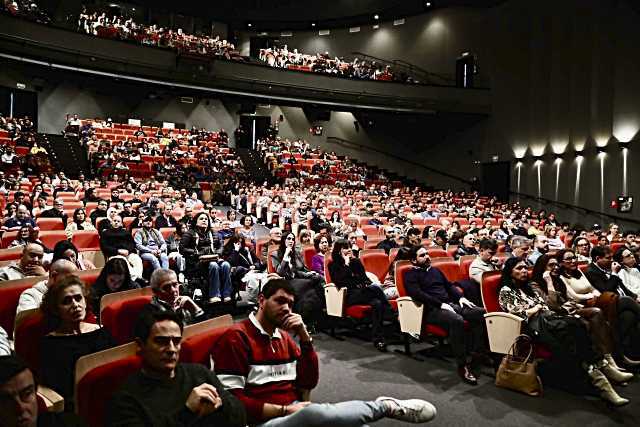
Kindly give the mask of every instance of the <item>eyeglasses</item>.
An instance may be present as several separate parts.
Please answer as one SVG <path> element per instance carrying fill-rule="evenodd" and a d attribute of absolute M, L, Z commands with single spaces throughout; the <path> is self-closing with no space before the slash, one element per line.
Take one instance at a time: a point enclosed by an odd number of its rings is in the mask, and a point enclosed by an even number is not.
<path fill-rule="evenodd" d="M 570 262 L 572 262 L 576 260 L 576 257 L 574 256 L 569 256 L 571 257 L 567 257 L 563 258 L 563 261 Z"/>

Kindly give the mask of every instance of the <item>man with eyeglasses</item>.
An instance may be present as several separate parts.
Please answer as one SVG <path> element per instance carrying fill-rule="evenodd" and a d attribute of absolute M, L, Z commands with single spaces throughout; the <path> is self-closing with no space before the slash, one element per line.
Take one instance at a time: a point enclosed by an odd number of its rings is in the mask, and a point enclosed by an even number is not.
<path fill-rule="evenodd" d="M 97 218 L 106 217 L 107 217 L 107 211 L 109 206 L 109 202 L 107 200 L 101 199 L 98 202 L 96 209 L 93 210 L 89 216 L 90 220 L 95 227 L 96 225 Z"/>
<path fill-rule="evenodd" d="M 407 271 L 404 276 L 406 292 L 416 303 L 425 305 L 424 323 L 435 324 L 445 329 L 448 334 L 448 339 L 458 367 L 457 373 L 466 384 L 477 385 L 477 379 L 471 368 L 472 356 L 478 358 L 484 362 L 488 361 L 485 347 L 486 335 L 484 318 L 485 310 L 467 299 L 458 288 L 451 283 L 439 269 L 431 266 L 431 260 L 426 248 L 417 245 L 409 252 L 409 258 L 414 268 Z M 469 325 L 465 329 L 465 320 Z"/>
<path fill-rule="evenodd" d="M 37 394 L 38 385 L 33 374 L 24 361 L 14 355 L 0 356 L 0 425 L 5 426 L 38 427 L 72 427 L 85 425 L 77 415 L 69 412 L 47 412 L 39 413 L 38 407 Z"/>
<path fill-rule="evenodd" d="M 613 257 L 614 261 L 621 265 L 621 268 L 617 274 L 617 275 L 626 287 L 631 291 L 639 295 L 640 295 L 640 272 L 636 258 L 632 250 L 625 246 L 617 250 Z"/>
<path fill-rule="evenodd" d="M 63 223 L 64 227 L 66 227 L 68 216 L 64 211 L 64 200 L 60 198 L 56 198 L 54 201 L 54 207 L 43 211 L 40 215 L 40 218 L 61 218 Z"/>
<path fill-rule="evenodd" d="M 126 427 L 134 425 L 161 426 L 201 426 L 242 427 L 246 426 L 246 413 L 240 401 L 225 389 L 213 371 L 198 363 L 178 363 L 184 326 L 173 311 L 147 311 L 140 316 L 134 327 L 134 336 L 142 362 L 142 369 L 130 376 L 109 403 L 105 425 L 112 427 L 119 426 Z"/>
<path fill-rule="evenodd" d="M 145 307 L 143 311 L 151 310 L 162 311 L 172 311 L 177 315 L 185 326 L 200 321 L 205 311 L 200 307 L 188 296 L 179 294 L 181 285 L 175 272 L 169 269 L 158 269 L 152 273 L 150 280 L 150 286 L 153 292 L 153 296 L 150 304 Z"/>
<path fill-rule="evenodd" d="M 379 242 L 376 248 L 379 249 L 383 249 L 388 256 L 392 248 L 398 248 L 399 246 L 396 240 L 396 233 L 395 228 L 390 226 L 385 226 L 385 239 Z"/>

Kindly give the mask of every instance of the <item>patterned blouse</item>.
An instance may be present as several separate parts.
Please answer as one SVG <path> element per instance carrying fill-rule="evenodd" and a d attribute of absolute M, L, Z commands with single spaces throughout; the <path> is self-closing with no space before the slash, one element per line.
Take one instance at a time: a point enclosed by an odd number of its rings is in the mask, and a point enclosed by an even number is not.
<path fill-rule="evenodd" d="M 504 285 L 499 292 L 499 304 L 504 311 L 515 315 L 526 321 L 528 318 L 526 311 L 534 307 L 538 304 L 542 305 L 544 310 L 549 310 L 544 300 L 537 294 L 532 297 L 528 295 L 521 289 L 513 289 Z"/>

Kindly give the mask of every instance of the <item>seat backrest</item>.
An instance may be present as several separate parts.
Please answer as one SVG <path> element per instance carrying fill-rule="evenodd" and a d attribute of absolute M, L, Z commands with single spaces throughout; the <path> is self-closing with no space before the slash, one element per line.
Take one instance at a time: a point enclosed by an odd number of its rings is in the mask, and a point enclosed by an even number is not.
<path fill-rule="evenodd" d="M 134 342 L 128 344 L 81 357 L 76 364 L 76 378 L 75 391 L 76 413 L 91 427 L 101 427 L 105 425 L 105 416 L 107 403 L 128 377 L 138 371 L 141 367 L 141 360 L 136 354 L 137 346 Z"/>
<path fill-rule="evenodd" d="M 180 357 L 180 361 L 186 363 L 199 363 L 209 367 L 211 349 L 227 329 L 233 325 L 233 318 L 229 315 L 225 315 L 189 326 L 185 329 L 181 346 Z"/>
<path fill-rule="evenodd" d="M 499 287 L 501 279 L 501 272 L 497 271 L 495 272 L 487 272 L 482 274 L 481 293 L 483 304 L 487 312 L 499 312 L 503 311 L 500 306 L 498 300 Z"/>
<path fill-rule="evenodd" d="M 147 286 L 148 287 L 127 290 L 123 291 L 110 293 L 103 296 L 100 301 L 100 310 L 102 314 L 103 308 L 117 301 L 121 301 L 141 296 L 152 296 L 152 291 L 151 287 Z"/>
<path fill-rule="evenodd" d="M 54 230 L 52 231 L 41 231 L 38 236 L 44 245 L 49 248 L 53 248 L 57 242 L 68 239 L 64 230 Z"/>
<path fill-rule="evenodd" d="M 37 226 L 39 227 L 41 231 L 64 230 L 64 225 L 61 218 L 37 218 L 36 221 Z"/>
<path fill-rule="evenodd" d="M 89 270 L 79 271 L 75 273 L 85 284 L 87 288 L 92 287 L 102 270 L 102 268 L 98 268 Z"/>
<path fill-rule="evenodd" d="M 463 257 L 459 260 L 460 264 L 460 272 L 462 280 L 470 279 L 469 278 L 469 272 L 470 266 L 475 258 L 475 256 L 471 256 L 467 257 Z"/>
<path fill-rule="evenodd" d="M 86 231 L 82 230 L 73 232 L 72 239 L 72 243 L 79 249 L 100 249 L 100 240 L 99 235 L 97 231 Z"/>
<path fill-rule="evenodd" d="M 312 246 L 305 246 L 302 251 L 303 258 L 304 262 L 307 268 L 311 269 L 312 258 L 316 253 L 315 247 L 311 245 Z"/>
<path fill-rule="evenodd" d="M 391 249 L 389 253 L 389 259 L 392 263 L 394 261 L 397 256 L 398 253 L 400 248 L 391 248 Z"/>
<path fill-rule="evenodd" d="M 445 276 L 449 282 L 457 282 L 461 280 L 460 268 L 459 264 L 455 261 L 451 260 L 433 260 L 431 263 L 432 267 L 438 268 Z"/>
<path fill-rule="evenodd" d="M 40 343 L 42 338 L 47 332 L 47 330 L 42 312 L 37 308 L 21 315 L 21 320 L 16 324 L 15 333 L 15 351 L 27 364 L 36 376 L 40 375 Z"/>
<path fill-rule="evenodd" d="M 12 261 L 20 259 L 22 255 L 23 250 L 22 246 L 18 248 L 6 249 L 0 249 L 0 261 Z"/>
<path fill-rule="evenodd" d="M 383 252 L 372 252 L 365 250 L 360 253 L 360 259 L 366 271 L 374 274 L 377 276 L 381 283 L 383 282 L 387 273 L 389 269 L 390 264 L 389 257 Z"/>
<path fill-rule="evenodd" d="M 273 264 L 272 259 L 272 255 L 277 254 L 278 250 L 276 249 L 274 250 L 272 250 L 268 251 L 267 267 L 268 273 L 275 273 L 275 267 Z"/>
<path fill-rule="evenodd" d="M 42 277 L 27 277 L 29 278 L 8 281 L 0 282 L 0 326 L 6 331 L 9 336 L 13 334 L 16 310 L 21 293 L 43 279 Z"/>
<path fill-rule="evenodd" d="M 102 311 L 101 318 L 102 325 L 110 332 L 116 343 L 120 344 L 124 344 L 133 340 L 133 327 L 141 311 L 151 300 L 151 295 L 145 295 L 123 300 L 116 301 L 109 305 L 104 307 Z"/>
<path fill-rule="evenodd" d="M 427 248 L 427 252 L 431 258 L 445 257 L 449 257 L 449 255 L 446 250 L 437 248 Z"/>
<path fill-rule="evenodd" d="M 11 231 L 6 231 L 2 236 L 1 243 L 1 247 L 3 248 L 7 248 L 12 241 L 16 238 L 18 234 L 18 230 L 13 230 Z"/>
<path fill-rule="evenodd" d="M 396 262 L 394 267 L 395 271 L 395 279 L 396 287 L 398 292 L 398 296 L 401 297 L 407 296 L 406 289 L 404 283 L 404 277 L 405 273 L 413 267 L 410 261 L 406 260 Z"/>

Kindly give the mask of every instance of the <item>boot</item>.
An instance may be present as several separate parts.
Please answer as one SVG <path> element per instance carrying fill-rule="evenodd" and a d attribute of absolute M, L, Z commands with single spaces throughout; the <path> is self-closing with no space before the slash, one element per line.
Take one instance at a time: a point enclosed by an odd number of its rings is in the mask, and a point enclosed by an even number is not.
<path fill-rule="evenodd" d="M 605 359 L 602 360 L 603 364 L 599 368 L 602 373 L 609 379 L 617 383 L 625 383 L 633 379 L 634 375 L 631 373 L 623 372 L 616 368 L 612 365 Z"/>
<path fill-rule="evenodd" d="M 617 364 L 614 358 L 613 358 L 612 354 L 609 353 L 604 355 L 604 360 L 615 369 L 622 372 L 628 372 L 627 370 L 617 365 Z"/>
<path fill-rule="evenodd" d="M 597 388 L 600 392 L 600 397 L 605 401 L 616 407 L 624 406 L 629 403 L 629 400 L 619 396 L 603 373 L 599 369 L 593 368 L 591 365 L 587 372 L 592 381 L 593 386 Z"/>

